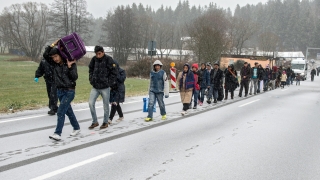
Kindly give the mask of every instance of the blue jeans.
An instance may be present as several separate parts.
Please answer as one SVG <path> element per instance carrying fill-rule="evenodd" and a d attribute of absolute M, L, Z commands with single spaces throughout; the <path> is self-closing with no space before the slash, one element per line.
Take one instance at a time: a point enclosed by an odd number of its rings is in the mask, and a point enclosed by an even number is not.
<path fill-rule="evenodd" d="M 65 115 L 67 115 L 69 119 L 72 126 L 73 126 L 74 130 L 79 130 L 80 128 L 80 127 L 70 104 L 74 98 L 75 96 L 75 90 L 59 90 L 58 88 L 57 92 L 58 98 L 60 102 L 57 113 L 57 124 L 56 128 L 55 133 L 61 136 L 61 135 L 65 120 Z"/>
<path fill-rule="evenodd" d="M 211 84 L 211 94 L 213 94 L 213 98 L 216 99 L 218 98 L 218 89 L 216 89 L 214 88 L 214 84 Z M 211 96 L 212 96 L 212 95 Z"/>
<path fill-rule="evenodd" d="M 166 113 L 164 101 L 163 98 L 164 100 L 164 94 L 163 92 L 159 93 L 155 93 L 150 91 L 149 93 L 149 97 L 148 112 L 148 116 L 149 118 L 153 118 L 153 108 L 155 104 L 156 100 L 157 101 L 160 109 L 160 114 L 163 115 L 161 116 L 166 115 Z"/>
<path fill-rule="evenodd" d="M 291 77 L 288 77 L 286 83 L 288 86 L 290 85 L 291 81 Z"/>
<path fill-rule="evenodd" d="M 193 95 L 194 107 L 198 106 L 197 105 L 199 93 L 199 90 L 195 90 L 194 88 L 193 93 Z M 192 102 L 191 101 L 191 103 L 192 103 Z"/>
<path fill-rule="evenodd" d="M 207 88 L 201 88 L 199 92 L 200 98 L 200 100 L 203 104 L 204 99 L 205 91 Z"/>
<path fill-rule="evenodd" d="M 101 94 L 103 101 L 104 114 L 104 118 L 103 123 L 108 123 L 109 111 L 109 104 L 110 92 L 110 88 L 100 89 L 98 89 L 92 88 L 89 99 L 89 105 L 93 121 L 92 122 L 92 123 L 96 123 L 98 122 L 96 112 L 95 106 L 96 100 Z"/>

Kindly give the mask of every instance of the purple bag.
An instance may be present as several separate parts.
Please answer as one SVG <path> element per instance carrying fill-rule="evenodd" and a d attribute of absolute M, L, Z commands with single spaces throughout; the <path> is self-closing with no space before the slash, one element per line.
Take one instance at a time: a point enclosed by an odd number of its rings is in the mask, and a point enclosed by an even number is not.
<path fill-rule="evenodd" d="M 71 34 L 60 39 L 60 40 L 58 43 L 58 48 L 62 57 L 69 60 L 78 60 L 83 57 L 86 53 L 86 51 L 84 43 L 81 38 L 78 34 L 74 32 L 74 33 Z M 62 51 L 61 49 L 62 47 Z"/>

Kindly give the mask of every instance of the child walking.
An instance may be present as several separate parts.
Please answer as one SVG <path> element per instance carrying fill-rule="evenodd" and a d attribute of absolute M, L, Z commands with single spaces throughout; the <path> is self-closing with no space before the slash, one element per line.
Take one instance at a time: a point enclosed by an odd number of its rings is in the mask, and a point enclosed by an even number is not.
<path fill-rule="evenodd" d="M 281 88 L 283 89 L 286 84 L 287 78 L 286 71 L 283 71 L 281 77 Z"/>
<path fill-rule="evenodd" d="M 150 74 L 150 81 L 149 98 L 148 111 L 148 115 L 146 119 L 145 117 L 145 121 L 148 122 L 153 120 L 153 108 L 156 101 L 157 101 L 160 109 L 161 117 L 162 115 L 162 120 L 167 120 L 165 106 L 163 99 L 163 95 L 166 98 L 170 97 L 169 96 L 169 86 L 168 79 L 166 73 L 162 68 L 163 64 L 158 60 L 156 60 L 153 64 L 153 69 Z"/>
<path fill-rule="evenodd" d="M 108 122 L 109 125 L 111 125 L 116 112 L 118 113 L 119 117 L 116 121 L 117 122 L 121 122 L 124 118 L 121 106 L 120 107 L 120 103 L 123 103 L 125 100 L 125 86 L 124 81 L 125 83 L 126 75 L 125 70 L 119 67 L 118 63 L 116 63 L 116 65 L 118 69 L 117 80 L 117 84 L 116 89 L 111 89 L 110 93 L 110 97 L 111 111 Z"/>

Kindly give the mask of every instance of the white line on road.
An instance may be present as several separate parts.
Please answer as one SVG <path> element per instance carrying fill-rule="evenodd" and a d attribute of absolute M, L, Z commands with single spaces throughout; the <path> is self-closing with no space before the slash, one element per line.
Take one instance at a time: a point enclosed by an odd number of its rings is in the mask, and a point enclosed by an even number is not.
<path fill-rule="evenodd" d="M 49 116 L 47 115 L 41 115 L 37 116 L 32 116 L 19 118 L 10 120 L 2 121 L 0 121 L 0 125 L 2 123 L 5 123 L 10 122 L 23 120 L 35 118 Z M 85 110 L 89 110 L 89 108 L 85 108 L 81 109 L 73 110 L 75 112 L 83 111 Z M 124 103 L 122 104 L 129 104 L 141 102 L 143 101 L 133 101 Z M 180 95 L 172 95 L 174 96 L 169 96 L 171 97 L 175 97 Z M 101 108 L 104 106 L 98 106 L 95 108 Z"/>
<path fill-rule="evenodd" d="M 97 156 L 93 158 L 77 163 L 66 167 L 52 172 L 46 174 L 32 179 L 30 180 L 43 180 L 57 175 L 65 172 L 76 168 L 93 162 L 104 158 L 106 157 L 114 154 L 113 152 L 109 152 L 99 156 Z"/>
<path fill-rule="evenodd" d="M 238 106 L 241 107 L 251 104 L 260 100 L 261 99 L 257 99 L 257 100 L 252 101 L 245 104 Z"/>

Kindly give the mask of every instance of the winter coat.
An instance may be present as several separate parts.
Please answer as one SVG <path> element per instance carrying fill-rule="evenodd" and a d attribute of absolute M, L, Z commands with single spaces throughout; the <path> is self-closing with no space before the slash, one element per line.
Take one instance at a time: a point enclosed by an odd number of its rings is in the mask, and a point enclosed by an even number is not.
<path fill-rule="evenodd" d="M 277 78 L 278 72 L 273 70 L 272 70 L 271 74 L 271 78 L 269 79 L 273 80 L 276 80 Z"/>
<path fill-rule="evenodd" d="M 54 66 L 52 65 L 44 59 L 43 58 L 40 62 L 38 67 L 35 73 L 35 77 L 38 78 L 43 76 L 46 82 L 49 83 L 53 83 L 54 81 L 54 77 L 53 73 L 54 69 Z"/>
<path fill-rule="evenodd" d="M 296 78 L 297 81 L 301 81 L 301 76 L 299 75 L 297 75 Z"/>
<path fill-rule="evenodd" d="M 287 77 L 291 77 L 292 73 L 292 69 L 291 68 L 287 68 L 286 71 L 286 73 Z"/>
<path fill-rule="evenodd" d="M 240 71 L 241 81 L 246 81 L 250 80 L 251 76 L 251 70 L 248 66 L 247 68 L 243 67 L 242 67 Z M 246 78 L 243 77 L 246 76 Z"/>
<path fill-rule="evenodd" d="M 198 83 L 200 86 L 200 88 L 208 88 L 206 87 L 210 86 L 210 74 L 206 68 L 204 69 L 200 69 L 198 72 Z"/>
<path fill-rule="evenodd" d="M 271 77 L 271 70 L 270 72 L 269 68 L 266 68 L 264 72 L 264 76 L 263 80 L 265 81 L 269 81 Z"/>
<path fill-rule="evenodd" d="M 237 76 L 237 71 L 233 71 L 233 73 L 233 74 L 228 70 L 227 70 L 225 74 L 225 89 L 229 91 L 229 92 L 233 92 L 239 85 L 239 83 L 235 81 L 235 78 L 238 78 L 233 76 L 234 73 L 234 75 Z"/>
<path fill-rule="evenodd" d="M 310 75 L 311 73 L 311 77 L 312 76 L 316 75 L 316 70 L 314 69 L 312 69 Z"/>
<path fill-rule="evenodd" d="M 185 66 L 187 65 L 189 70 L 188 71 L 187 73 L 181 72 L 179 74 L 177 78 L 177 82 L 178 82 L 177 86 L 180 91 L 181 102 L 184 103 L 190 103 L 192 98 L 194 86 L 194 76 L 192 72 L 190 70 L 190 66 L 186 64 Z"/>
<path fill-rule="evenodd" d="M 121 103 L 125 102 L 125 85 L 124 83 L 126 79 L 126 75 L 125 70 L 119 67 L 118 63 L 114 60 L 117 66 L 118 70 L 117 80 L 117 84 L 116 89 L 111 89 L 110 94 L 110 98 L 109 102 L 111 103 L 114 102 Z"/>
<path fill-rule="evenodd" d="M 94 56 L 90 62 L 89 67 L 89 80 L 91 85 L 96 89 L 103 89 L 111 87 L 112 89 L 116 89 L 118 87 L 114 87 L 117 85 L 117 79 L 118 69 L 116 64 L 114 60 L 110 57 L 111 56 L 105 55 L 100 59 L 95 56 Z"/>
<path fill-rule="evenodd" d="M 44 59 L 53 66 L 54 66 L 53 73 L 54 82 L 56 85 L 57 89 L 75 89 L 76 85 L 76 81 L 78 78 L 77 70 L 77 66 L 74 62 L 74 64 L 72 64 L 71 68 L 68 68 L 67 62 L 64 58 L 63 60 L 62 58 L 63 64 L 59 64 L 55 63 L 49 54 L 49 53 L 52 48 L 53 47 L 48 46 L 45 50 L 44 54 L 43 55 Z"/>
<path fill-rule="evenodd" d="M 286 74 L 282 74 L 281 77 L 281 82 L 286 82 L 287 78 L 287 75 Z"/>
<path fill-rule="evenodd" d="M 223 80 L 224 74 L 222 70 L 220 69 L 217 70 L 215 77 L 214 76 L 214 71 L 216 70 L 212 69 L 210 75 L 210 80 L 211 84 L 213 84 L 215 90 L 216 88 L 216 90 L 222 87 Z"/>

